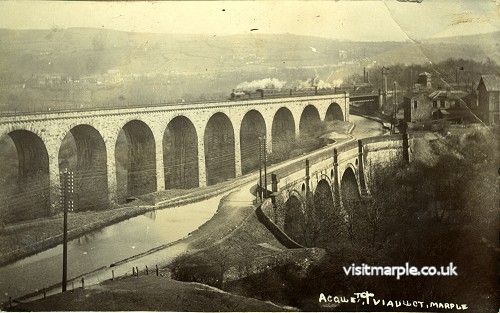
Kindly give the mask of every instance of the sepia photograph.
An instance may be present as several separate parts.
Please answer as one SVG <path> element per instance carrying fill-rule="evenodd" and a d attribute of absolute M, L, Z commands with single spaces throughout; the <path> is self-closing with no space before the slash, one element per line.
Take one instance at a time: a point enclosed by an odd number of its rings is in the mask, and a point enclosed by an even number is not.
<path fill-rule="evenodd" d="M 0 1 L 0 311 L 16 312 L 87 311 L 232 312 L 306 311 L 351 312 L 500 312 L 500 0 L 178 1 Z"/>

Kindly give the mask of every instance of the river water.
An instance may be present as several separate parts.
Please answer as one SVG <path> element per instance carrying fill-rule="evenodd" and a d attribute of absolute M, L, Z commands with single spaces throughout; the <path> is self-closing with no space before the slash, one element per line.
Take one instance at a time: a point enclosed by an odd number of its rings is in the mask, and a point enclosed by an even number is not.
<path fill-rule="evenodd" d="M 154 211 L 108 226 L 68 242 L 68 278 L 73 278 L 119 261 L 147 251 L 162 245 L 181 239 L 210 219 L 216 212 L 221 199 L 226 193 L 202 201 Z M 6 301 L 10 297 L 15 298 L 50 286 L 59 283 L 62 278 L 62 244 L 55 247 L 0 268 L 0 302 Z"/>

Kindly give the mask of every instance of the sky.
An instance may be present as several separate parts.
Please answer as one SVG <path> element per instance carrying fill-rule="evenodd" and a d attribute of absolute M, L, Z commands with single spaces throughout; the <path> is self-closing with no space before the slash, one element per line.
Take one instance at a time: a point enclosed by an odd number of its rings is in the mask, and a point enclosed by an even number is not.
<path fill-rule="evenodd" d="M 379 1 L 347 1 L 293 1 L 203 2 L 120 2 L 4 1 L 0 2 L 0 28 L 21 29 L 44 29 L 78 27 L 93 27 L 140 32 L 222 35 L 256 33 L 287 33 L 317 36 L 342 40 L 363 41 L 400 41 L 419 40 L 427 38 L 485 33 L 500 30 L 500 0 L 425 0 L 421 3 L 400 2 L 395 0 Z"/>

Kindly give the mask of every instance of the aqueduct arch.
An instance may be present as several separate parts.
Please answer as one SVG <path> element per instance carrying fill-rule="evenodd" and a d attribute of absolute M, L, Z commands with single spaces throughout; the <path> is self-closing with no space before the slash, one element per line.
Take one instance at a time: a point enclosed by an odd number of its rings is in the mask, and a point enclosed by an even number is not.
<path fill-rule="evenodd" d="M 298 243 L 304 245 L 305 243 L 307 234 L 306 215 L 303 209 L 303 203 L 296 194 L 291 194 L 287 200 L 284 205 L 285 211 L 284 221 L 283 228 L 284 232 L 291 238 Z"/>
<path fill-rule="evenodd" d="M 354 171 L 351 167 L 347 167 L 342 175 L 340 187 L 341 191 L 341 199 L 344 206 L 349 204 L 349 202 L 353 201 L 357 201 L 361 199 L 357 180 Z"/>

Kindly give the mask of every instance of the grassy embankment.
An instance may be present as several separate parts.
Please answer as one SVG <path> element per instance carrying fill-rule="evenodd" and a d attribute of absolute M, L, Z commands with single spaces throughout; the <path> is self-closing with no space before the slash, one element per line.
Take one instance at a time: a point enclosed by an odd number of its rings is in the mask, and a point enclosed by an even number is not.
<path fill-rule="evenodd" d="M 15 311 L 190 311 L 194 312 L 201 311 L 210 311 L 214 312 L 221 311 L 290 311 L 291 308 L 280 307 L 271 303 L 236 295 L 202 284 L 180 282 L 162 277 L 150 276 L 142 276 L 137 278 L 129 277 L 118 279 L 114 281 L 108 281 L 101 284 L 84 289 L 78 289 L 74 291 L 56 295 L 43 300 L 29 303 L 14 307 Z"/>

